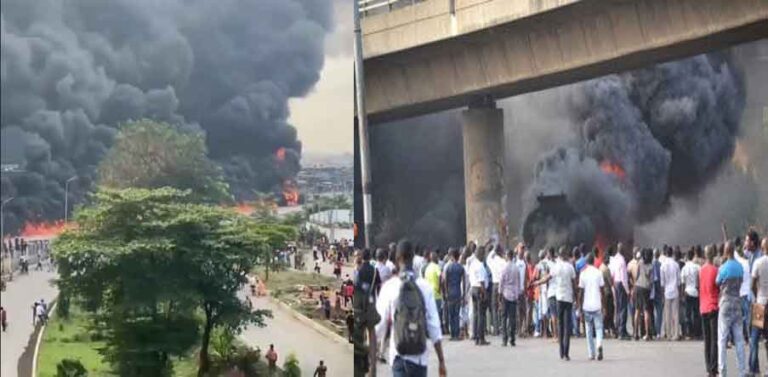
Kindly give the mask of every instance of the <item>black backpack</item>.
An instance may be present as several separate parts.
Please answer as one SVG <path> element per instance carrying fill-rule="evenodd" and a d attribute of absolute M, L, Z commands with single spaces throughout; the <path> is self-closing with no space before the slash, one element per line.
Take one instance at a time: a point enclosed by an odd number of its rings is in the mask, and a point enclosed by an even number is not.
<path fill-rule="evenodd" d="M 393 333 L 397 352 L 401 355 L 419 355 L 426 351 L 427 336 L 426 327 L 426 311 L 423 294 L 416 283 L 413 273 L 405 272 L 400 275 L 402 282 L 400 290 L 399 299 L 396 304 L 394 316 Z"/>

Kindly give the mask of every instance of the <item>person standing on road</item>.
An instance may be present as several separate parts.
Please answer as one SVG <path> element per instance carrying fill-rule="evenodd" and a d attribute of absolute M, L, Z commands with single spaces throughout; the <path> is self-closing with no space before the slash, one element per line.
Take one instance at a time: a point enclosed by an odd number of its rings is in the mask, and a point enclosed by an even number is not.
<path fill-rule="evenodd" d="M 755 303 L 763 306 L 764 315 L 766 311 L 765 309 L 768 302 L 768 256 L 763 253 L 760 257 L 756 259 L 752 267 L 751 278 L 752 276 L 751 290 L 755 299 Z M 766 328 L 761 329 L 750 325 L 750 342 L 749 367 L 750 373 L 756 374 L 759 373 L 759 363 L 758 359 L 759 343 L 760 337 L 766 337 L 766 351 L 768 352 L 768 338 L 766 335 Z M 765 250 L 768 246 L 768 238 L 764 238 L 762 242 L 762 249 Z M 752 310 L 757 309 L 753 306 Z"/>
<path fill-rule="evenodd" d="M 570 262 L 571 255 L 567 248 L 563 247 L 560 250 L 560 259 L 556 268 L 556 293 L 559 333 L 560 357 L 566 361 L 570 360 L 569 354 L 570 338 L 572 330 L 572 315 L 574 296 L 574 287 L 576 283 L 576 275 L 574 267 Z"/>
<path fill-rule="evenodd" d="M 445 304 L 448 309 L 448 325 L 450 336 L 450 340 L 459 340 L 461 328 L 460 323 L 460 314 L 461 308 L 466 300 L 465 294 L 466 290 L 464 267 L 459 262 L 459 251 L 454 247 L 449 250 L 450 261 L 445 265 L 441 281 L 445 295 Z"/>
<path fill-rule="evenodd" d="M 472 305 L 472 336 L 476 345 L 485 345 L 489 344 L 485 339 L 486 315 L 486 304 L 488 293 L 487 287 L 491 279 L 485 266 L 485 248 L 481 246 L 476 249 L 474 254 L 475 258 L 469 263 L 469 280 L 471 289 Z"/>
<path fill-rule="evenodd" d="M 603 277 L 604 282 L 603 289 L 603 296 L 605 304 L 603 308 L 604 315 L 603 320 L 604 337 L 607 337 L 611 333 L 615 335 L 614 317 L 613 280 L 611 277 L 610 271 L 608 266 L 610 262 L 610 255 L 606 255 L 606 256 L 600 265 L 599 269 Z M 593 253 L 597 254 L 599 250 L 596 246 Z"/>
<path fill-rule="evenodd" d="M 718 329 L 718 303 L 719 289 L 716 283 L 716 278 L 718 273 L 718 269 L 714 264 L 714 260 L 716 252 L 713 246 L 707 246 L 705 252 L 706 262 L 702 267 L 699 274 L 699 310 L 701 314 L 703 325 L 704 348 L 705 354 L 705 366 L 709 377 L 716 377 L 718 370 L 718 366 L 717 362 L 718 356 L 717 341 Z"/>
<path fill-rule="evenodd" d="M 742 315 L 740 295 L 740 289 L 743 278 L 743 267 L 734 258 L 734 245 L 730 242 L 726 242 L 723 255 L 726 260 L 719 270 L 716 279 L 716 283 L 719 287 L 721 293 L 719 302 L 718 325 L 718 364 L 720 377 L 727 377 L 727 349 L 726 345 L 730 334 L 733 338 L 736 348 L 739 371 L 738 375 L 743 377 L 746 373 Z"/>
<path fill-rule="evenodd" d="M 8 326 L 7 319 L 7 313 L 5 309 L 1 306 L 0 307 L 0 328 L 1 326 L 3 332 L 5 332 Z"/>
<path fill-rule="evenodd" d="M 669 340 L 680 340 L 679 325 L 679 305 L 680 267 L 673 257 L 673 248 L 667 248 L 666 253 L 666 257 L 662 263 L 661 268 L 661 284 L 663 288 L 665 300 L 664 304 L 663 321 L 662 331 L 661 335 Z"/>
<path fill-rule="evenodd" d="M 645 340 L 651 340 L 653 331 L 651 329 L 653 328 L 651 314 L 652 309 L 650 305 L 650 291 L 652 279 L 652 251 L 649 249 L 645 249 L 640 252 L 640 258 L 637 263 L 636 279 L 634 285 L 635 307 L 634 325 L 638 330 L 633 329 L 636 341 L 641 334 Z M 640 329 L 644 329 L 644 334 L 641 333 Z"/>
<path fill-rule="evenodd" d="M 441 270 L 439 264 L 439 255 L 435 250 L 429 253 L 429 261 L 425 269 L 424 278 L 433 290 L 433 294 L 441 325 L 441 329 L 443 328 L 442 324 L 445 319 L 442 315 L 443 311 L 443 297 L 442 297 L 440 284 L 441 278 Z"/>
<path fill-rule="evenodd" d="M 611 247 L 609 252 L 610 258 L 610 263 L 609 267 L 613 280 L 615 291 L 614 293 L 616 310 L 615 314 L 616 336 L 626 340 L 630 338 L 626 328 L 627 320 L 627 310 L 629 290 L 627 267 L 625 259 L 623 255 L 623 245 L 619 243 L 615 252 Z"/>
<path fill-rule="evenodd" d="M 700 267 L 694 261 L 695 251 L 692 247 L 687 253 L 686 257 L 687 261 L 681 272 L 681 280 L 684 286 L 685 301 L 684 302 L 684 321 L 685 327 L 683 333 L 689 338 L 700 338 L 701 321 L 699 315 L 699 291 L 698 287 L 699 281 Z"/>
<path fill-rule="evenodd" d="M 269 349 L 266 354 L 265 357 L 268 363 L 269 370 L 272 375 L 276 370 L 277 368 L 277 363 L 278 355 L 276 351 L 274 349 L 274 345 L 270 343 Z"/>
<path fill-rule="evenodd" d="M 751 281 L 745 294 L 743 282 L 741 291 L 742 299 L 742 313 L 745 317 L 744 324 L 749 330 L 749 367 L 750 373 L 757 373 L 760 369 L 759 360 L 757 356 L 759 346 L 760 338 L 762 331 L 756 327 L 754 327 L 749 323 L 750 315 L 750 304 L 749 299 L 754 286 Z M 760 237 L 754 229 L 751 228 L 744 239 L 744 255 L 748 262 L 746 271 L 752 271 L 744 277 L 750 279 L 754 274 L 754 267 L 758 259 L 762 258 L 764 253 L 758 246 L 760 241 Z M 744 297 L 746 294 L 746 300 Z"/>
<path fill-rule="evenodd" d="M 490 305 L 490 327 L 489 325 L 491 335 L 500 335 L 501 324 L 499 316 L 504 307 L 500 305 L 504 302 L 499 296 L 500 290 L 500 284 L 501 274 L 507 263 L 501 245 L 494 246 L 487 259 L 491 274 L 491 278 L 493 283 L 490 292 L 490 297 L 489 301 Z"/>
<path fill-rule="evenodd" d="M 506 258 L 507 261 L 500 274 L 500 280 L 498 285 L 499 293 L 498 295 L 499 305 L 502 309 L 502 316 L 501 320 L 502 326 L 502 346 L 506 346 L 509 340 L 510 346 L 515 346 L 515 342 L 517 315 L 517 305 L 518 299 L 521 295 L 520 284 L 519 282 L 520 278 L 519 271 L 516 264 L 514 250 L 508 250 Z"/>
<path fill-rule="evenodd" d="M 602 345 L 603 337 L 603 301 L 604 303 L 603 288 L 605 284 L 603 275 L 595 266 L 595 256 L 591 252 L 586 259 L 586 265 L 579 275 L 579 295 L 582 308 L 582 316 L 585 321 L 585 330 L 587 339 L 588 355 L 590 360 L 603 360 L 603 349 Z M 597 346 L 597 356 L 595 353 L 595 342 L 593 338 L 593 330 L 595 335 Z"/>
<path fill-rule="evenodd" d="M 376 333 L 378 337 L 383 337 L 388 331 L 392 331 L 389 352 L 389 362 L 391 366 L 393 377 L 426 377 L 429 359 L 427 339 L 432 343 L 437 354 L 439 365 L 439 377 L 446 377 L 446 367 L 441 342 L 442 336 L 437 308 L 434 299 L 432 289 L 424 279 L 417 276 L 413 263 L 414 256 L 412 244 L 404 240 L 397 245 L 397 259 L 400 275 L 392 277 L 384 284 L 376 304 L 377 311 L 380 316 L 380 320 L 376 326 Z M 409 302 L 406 308 L 401 299 L 408 301 L 413 298 L 418 291 L 421 302 Z M 411 305 L 420 306 L 420 310 L 410 310 Z"/>
<path fill-rule="evenodd" d="M 525 259 L 526 249 L 525 244 L 521 242 L 516 245 L 517 258 L 515 262 L 519 272 L 520 295 L 517 302 L 518 316 L 517 315 L 518 327 L 517 325 L 518 336 L 523 337 L 527 336 L 528 321 L 527 314 L 527 309 L 528 305 L 527 298 L 524 294 L 525 289 L 529 282 L 526 281 L 527 270 L 526 257 Z"/>

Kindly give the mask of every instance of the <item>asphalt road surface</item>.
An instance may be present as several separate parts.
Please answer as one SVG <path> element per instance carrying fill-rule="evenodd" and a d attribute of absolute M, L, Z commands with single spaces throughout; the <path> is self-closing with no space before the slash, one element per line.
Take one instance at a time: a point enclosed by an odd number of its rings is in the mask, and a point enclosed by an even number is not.
<path fill-rule="evenodd" d="M 7 282 L 6 290 L 0 294 L 0 305 L 6 309 L 9 326 L 6 332 L 0 334 L 0 377 L 17 377 L 18 360 L 24 352 L 29 343 L 34 330 L 32 323 L 32 302 L 42 299 L 49 303 L 56 297 L 57 289 L 52 283 L 52 279 L 57 278 L 55 273 L 39 271 L 31 271 L 28 275 L 15 274 L 13 281 Z"/>
<path fill-rule="evenodd" d="M 260 348 L 263 356 L 268 349 L 270 344 L 274 344 L 278 357 L 278 364 L 280 367 L 291 352 L 297 355 L 303 376 L 312 376 L 316 367 L 321 359 L 328 366 L 328 376 L 353 376 L 353 355 L 352 348 L 343 343 L 335 341 L 293 318 L 290 314 L 273 303 L 266 297 L 251 298 L 255 309 L 271 309 L 274 317 L 265 319 L 266 327 L 249 326 L 239 337 L 249 345 Z"/>
<path fill-rule="evenodd" d="M 703 341 L 682 341 L 678 342 L 656 341 L 651 342 L 610 340 L 604 342 L 604 361 L 589 361 L 587 351 L 586 338 L 571 338 L 570 353 L 571 361 L 563 361 L 559 359 L 558 344 L 548 339 L 535 338 L 517 339 L 517 347 L 501 347 L 500 337 L 489 337 L 490 346 L 476 346 L 471 341 L 443 342 L 448 376 L 470 376 L 482 371 L 483 376 L 533 376 L 537 377 L 560 376 L 621 377 L 707 376 L 704 368 Z M 737 376 L 737 363 L 734 348 L 728 350 L 728 376 Z M 434 348 L 430 347 L 430 364 L 428 368 L 428 376 L 438 376 L 437 359 Z M 760 344 L 760 364 L 764 372 L 768 370 L 768 362 L 764 344 Z M 390 368 L 386 364 L 378 363 L 378 376 L 391 376 Z M 744 350 L 748 358 L 748 347 Z"/>

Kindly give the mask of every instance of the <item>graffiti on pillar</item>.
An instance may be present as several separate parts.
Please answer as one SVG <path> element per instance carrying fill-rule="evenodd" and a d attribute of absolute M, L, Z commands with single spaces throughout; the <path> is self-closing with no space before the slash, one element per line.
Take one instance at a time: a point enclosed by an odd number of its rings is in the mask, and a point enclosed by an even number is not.
<path fill-rule="evenodd" d="M 472 163 L 469 170 L 470 194 L 473 198 L 482 199 L 493 199 L 492 196 L 499 195 L 502 191 L 503 170 L 501 165 L 497 160 L 490 163 L 485 163 L 481 160 Z"/>

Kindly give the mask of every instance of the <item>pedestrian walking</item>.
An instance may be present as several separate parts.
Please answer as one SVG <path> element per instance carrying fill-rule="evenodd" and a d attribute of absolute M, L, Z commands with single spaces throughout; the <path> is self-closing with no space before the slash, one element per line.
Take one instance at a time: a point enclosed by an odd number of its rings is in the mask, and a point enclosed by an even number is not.
<path fill-rule="evenodd" d="M 324 361 L 320 360 L 318 365 L 315 370 L 313 377 L 326 377 L 327 370 L 328 370 L 327 366 L 324 365 Z"/>
<path fill-rule="evenodd" d="M 437 309 L 431 287 L 414 270 L 413 261 L 414 257 L 413 248 L 409 241 L 401 241 L 397 247 L 397 260 L 400 271 L 399 276 L 390 278 L 383 286 L 376 304 L 377 311 L 381 318 L 376 327 L 377 337 L 383 337 L 389 330 L 394 335 L 390 337 L 389 358 L 393 377 L 426 377 L 429 358 L 427 340 L 432 343 L 438 358 L 438 372 L 441 377 L 446 376 L 446 367 L 441 342 L 442 337 Z"/>
<path fill-rule="evenodd" d="M 595 256 L 591 252 L 586 259 L 586 265 L 579 275 L 579 302 L 581 302 L 582 315 L 585 321 L 585 329 L 587 340 L 588 356 L 590 360 L 603 360 L 603 311 L 602 302 L 604 301 L 603 292 L 603 288 L 605 284 L 605 280 L 602 273 L 594 266 L 595 262 Z M 597 346 L 597 352 L 595 352 L 595 342 Z"/>
<path fill-rule="evenodd" d="M 277 368 L 277 365 L 278 355 L 274 348 L 274 344 L 270 344 L 267 352 L 265 355 L 265 359 L 266 359 L 268 363 L 268 367 L 271 374 L 274 374 Z"/>

